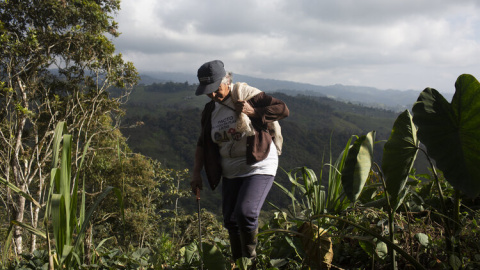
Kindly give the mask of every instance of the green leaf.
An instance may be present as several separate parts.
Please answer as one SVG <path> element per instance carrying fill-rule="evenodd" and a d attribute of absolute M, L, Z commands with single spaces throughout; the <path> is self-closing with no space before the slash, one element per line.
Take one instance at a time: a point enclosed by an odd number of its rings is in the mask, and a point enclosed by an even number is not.
<path fill-rule="evenodd" d="M 360 240 L 359 238 L 358 242 L 361 248 L 371 257 L 375 255 L 375 247 L 371 241 L 367 240 Z"/>
<path fill-rule="evenodd" d="M 423 233 L 419 233 L 415 234 L 415 237 L 419 242 L 422 246 L 427 247 L 429 246 L 429 239 L 427 235 Z"/>
<path fill-rule="evenodd" d="M 11 223 L 7 232 L 7 236 L 5 240 L 4 245 L 2 257 L 2 263 L 3 265 L 7 265 L 8 257 L 10 246 L 13 236 L 14 229 L 14 225 L 12 224 Z"/>
<path fill-rule="evenodd" d="M 394 210 L 395 211 L 401 206 L 407 194 L 410 194 L 408 186 L 407 188 L 403 188 L 402 191 L 401 189 L 396 200 L 392 200 L 391 204 L 390 204 L 391 206 Z"/>
<path fill-rule="evenodd" d="M 375 136 L 375 131 L 372 131 L 356 140 L 353 145 L 349 150 L 346 158 L 345 165 L 342 171 L 342 183 L 345 193 L 351 202 L 355 202 L 358 198 L 362 190 L 369 175 L 370 170 L 372 166 L 373 152 L 373 148 Z"/>
<path fill-rule="evenodd" d="M 73 246 L 69 245 L 64 245 L 63 248 L 62 256 L 60 261 L 60 265 L 63 265 L 65 261 L 69 258 L 72 253 L 73 250 Z"/>
<path fill-rule="evenodd" d="M 271 266 L 276 268 L 276 269 L 281 267 L 287 264 L 289 262 L 285 259 L 271 259 L 270 262 Z"/>
<path fill-rule="evenodd" d="M 32 196 L 27 193 L 24 192 L 19 188 L 12 183 L 0 177 L 0 184 L 6 185 L 9 188 L 16 193 L 17 193 L 25 198 L 29 201 L 36 205 L 37 207 L 41 208 L 41 206 Z"/>
<path fill-rule="evenodd" d="M 65 122 L 62 121 L 57 124 L 54 134 L 53 152 L 53 156 L 52 163 L 51 167 L 54 168 L 56 167 L 58 162 L 59 150 L 61 142 L 62 135 L 67 132 L 67 127 Z"/>
<path fill-rule="evenodd" d="M 325 196 L 325 192 L 321 190 L 321 185 L 313 170 L 306 167 L 302 167 L 301 170 L 302 176 L 304 181 L 304 185 L 306 189 L 305 198 L 307 200 L 308 206 L 313 212 L 313 214 L 318 214 L 323 213 L 324 208 Z"/>
<path fill-rule="evenodd" d="M 294 194 L 284 187 L 278 182 L 276 181 L 274 181 L 274 184 L 284 192 L 292 201 L 292 202 L 296 202 L 297 201 L 294 195 Z"/>
<path fill-rule="evenodd" d="M 206 269 L 217 270 L 223 270 L 227 269 L 226 263 L 225 262 L 225 258 L 222 253 L 220 249 L 219 249 L 214 245 L 206 243 L 203 243 L 202 247 L 203 249 L 203 259 L 204 265 Z"/>
<path fill-rule="evenodd" d="M 113 239 L 115 239 L 115 237 L 113 236 L 105 239 L 104 239 L 101 241 L 100 242 L 95 248 L 97 250 L 101 248 L 106 241 Z"/>
<path fill-rule="evenodd" d="M 428 153 L 436 162 L 437 167 L 442 170 L 447 181 L 456 189 L 460 190 L 470 197 L 476 197 L 480 192 L 480 165 L 480 124 L 480 84 L 473 76 L 464 74 L 459 77 L 455 83 L 456 91 L 450 105 L 439 92 L 431 88 L 425 89 L 420 95 L 413 107 L 413 121 L 418 127 L 418 139 L 426 146 Z"/>
<path fill-rule="evenodd" d="M 382 161 L 382 170 L 385 177 L 387 191 L 390 196 L 391 205 L 398 205 L 392 210 L 395 211 L 399 204 L 400 193 L 404 190 L 410 172 L 413 166 L 418 150 L 419 143 L 416 134 L 417 133 L 416 128 L 413 123 L 412 117 L 407 109 L 402 114 L 401 113 L 395 121 L 389 140 L 385 143 Z"/>
<path fill-rule="evenodd" d="M 376 247 L 375 251 L 378 256 L 381 260 L 385 260 L 388 254 L 388 250 L 387 245 L 386 243 L 381 241 L 377 241 L 376 243 Z"/>
<path fill-rule="evenodd" d="M 19 226 L 38 236 L 43 237 L 41 238 L 46 239 L 46 234 L 45 232 L 33 227 L 30 225 L 13 220 L 13 221 L 10 222 L 14 225 Z"/>
<path fill-rule="evenodd" d="M 67 257 L 71 254 L 71 250 L 73 238 L 73 233 L 76 226 L 76 211 L 77 207 L 76 203 L 77 191 L 73 189 L 74 197 L 72 199 L 71 182 L 71 167 L 72 163 L 71 159 L 72 153 L 71 154 L 73 137 L 69 134 L 64 134 L 63 139 L 62 154 L 61 158 L 60 173 L 60 192 L 63 197 L 65 205 L 65 226 L 64 230 L 66 234 L 63 243 L 65 244 L 62 256 L 62 264 Z"/>
<path fill-rule="evenodd" d="M 66 239 L 66 218 L 65 201 L 63 195 L 59 194 L 53 194 L 51 199 L 52 203 L 51 207 L 52 207 L 51 213 L 52 217 L 52 222 L 54 234 L 56 245 L 57 256 L 61 256 L 63 253 L 63 249 Z M 61 261 L 60 259 L 59 257 L 59 261 Z"/>
<path fill-rule="evenodd" d="M 47 239 L 46 233 L 36 228 L 34 228 L 30 225 L 13 220 L 10 224 L 9 228 L 7 232 L 7 238 L 5 239 L 3 251 L 2 260 L 3 265 L 7 265 L 9 251 L 15 228 L 15 226 L 19 226 L 36 235 L 41 237 L 45 239 Z M 35 255 L 33 256 L 39 256 L 38 254 L 42 252 L 42 251 L 35 250 L 33 254 Z M 5 268 L 0 268 L 3 269 Z"/>
<path fill-rule="evenodd" d="M 240 270 L 247 270 L 249 265 L 253 264 L 252 263 L 250 259 L 245 257 L 244 257 L 237 259 L 236 264 Z"/>
<path fill-rule="evenodd" d="M 198 252 L 196 240 L 190 244 L 187 246 L 183 248 L 185 248 L 184 253 L 185 251 L 184 259 L 185 257 L 185 263 L 187 264 L 191 264 L 196 256 Z"/>
<path fill-rule="evenodd" d="M 449 263 L 452 268 L 452 269 L 456 270 L 461 269 L 462 265 L 462 264 L 461 260 L 456 256 L 457 255 L 451 254 L 449 258 Z"/>
<path fill-rule="evenodd" d="M 325 164 L 329 166 L 328 183 L 328 191 L 327 196 L 326 205 L 328 212 L 332 212 L 336 213 L 340 212 L 344 210 L 348 207 L 349 203 L 348 199 L 345 195 L 341 180 L 341 171 L 343 170 L 348 152 L 351 146 L 352 139 L 357 136 L 351 136 L 348 141 L 344 149 L 337 158 L 334 164 Z"/>
<path fill-rule="evenodd" d="M 86 202 L 85 195 L 85 178 L 83 178 L 82 193 L 81 192 L 82 198 L 80 206 L 80 212 L 79 221 L 78 219 L 79 224 L 83 224 L 85 217 L 85 206 Z M 89 138 L 91 139 L 89 139 L 84 147 L 83 153 L 81 159 L 80 165 L 78 169 L 77 168 L 77 172 L 80 171 L 83 166 L 83 164 L 89 145 L 91 141 L 92 137 Z M 80 177 L 75 177 L 76 181 L 75 180 L 74 195 L 74 202 L 76 202 L 72 205 L 77 205 L 77 200 L 76 196 L 78 188 L 78 178 Z"/>
<path fill-rule="evenodd" d="M 79 217 L 78 218 L 78 222 L 77 227 L 78 225 L 78 231 L 82 230 L 81 229 L 81 225 L 83 225 L 85 220 L 86 203 L 85 190 L 85 177 L 83 177 L 83 186 L 81 194 L 81 200 Z M 105 239 L 98 245 L 100 246 L 106 240 L 111 239 L 109 238 Z"/>

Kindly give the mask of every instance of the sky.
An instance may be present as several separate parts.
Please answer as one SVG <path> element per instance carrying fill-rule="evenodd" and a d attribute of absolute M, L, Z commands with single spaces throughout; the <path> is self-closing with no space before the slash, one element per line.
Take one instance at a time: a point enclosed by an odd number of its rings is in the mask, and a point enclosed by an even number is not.
<path fill-rule="evenodd" d="M 421 91 L 429 86 L 443 92 L 455 92 L 454 83 L 459 75 L 466 73 L 480 79 L 480 1 L 472 0 L 286 0 L 121 0 L 121 9 L 114 18 L 119 24 L 120 37 L 113 40 L 117 50 L 127 60 L 133 62 L 139 71 L 181 72 L 196 75 L 198 68 L 205 62 L 218 59 L 224 61 L 226 70 L 234 73 L 261 78 L 285 80 L 325 86 L 337 84 L 375 87 L 380 89 L 413 90 Z"/>

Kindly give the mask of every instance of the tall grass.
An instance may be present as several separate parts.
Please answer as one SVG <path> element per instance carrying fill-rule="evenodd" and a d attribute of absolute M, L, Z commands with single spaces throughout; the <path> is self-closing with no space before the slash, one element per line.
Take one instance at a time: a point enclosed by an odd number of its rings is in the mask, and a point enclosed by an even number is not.
<path fill-rule="evenodd" d="M 109 186 L 97 197 L 93 205 L 86 212 L 85 188 L 85 178 L 83 182 L 80 201 L 78 201 L 79 187 L 79 178 L 72 178 L 72 136 L 67 133 L 67 127 L 65 122 L 59 122 L 56 127 L 54 137 L 52 165 L 49 190 L 44 209 L 45 213 L 44 218 L 44 231 L 30 227 L 31 226 L 13 221 L 9 230 L 4 250 L 3 262 L 6 264 L 7 256 L 10 246 L 11 240 L 13 233 L 13 226 L 21 226 L 30 232 L 39 236 L 47 241 L 49 252 L 49 268 L 64 269 L 74 268 L 80 266 L 83 262 L 84 253 L 83 240 L 87 226 L 89 224 L 95 210 L 103 199 L 112 191 L 116 194 L 122 214 L 124 218 L 122 194 L 120 190 Z M 18 188 L 0 178 L 0 182 L 8 185 L 13 191 L 18 193 L 33 203 L 38 204 L 33 198 L 27 194 L 22 193 Z M 81 171 L 86 154 L 89 147 L 90 141 L 88 141 L 85 146 L 77 172 Z M 50 248 L 50 226 L 52 227 L 55 244 L 55 251 Z"/>

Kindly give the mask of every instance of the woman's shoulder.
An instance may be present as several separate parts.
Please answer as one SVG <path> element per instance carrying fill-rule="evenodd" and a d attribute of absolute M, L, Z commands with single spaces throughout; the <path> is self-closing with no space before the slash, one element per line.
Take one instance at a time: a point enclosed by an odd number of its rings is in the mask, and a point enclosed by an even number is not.
<path fill-rule="evenodd" d="M 215 102 L 214 100 L 210 100 L 210 101 L 206 103 L 203 110 L 203 114 L 204 114 L 209 111 L 213 111 L 215 107 Z"/>
<path fill-rule="evenodd" d="M 233 85 L 232 92 L 232 96 L 234 100 L 249 100 L 257 95 L 264 92 L 254 87 L 250 86 L 246 83 L 242 82 L 238 82 Z"/>

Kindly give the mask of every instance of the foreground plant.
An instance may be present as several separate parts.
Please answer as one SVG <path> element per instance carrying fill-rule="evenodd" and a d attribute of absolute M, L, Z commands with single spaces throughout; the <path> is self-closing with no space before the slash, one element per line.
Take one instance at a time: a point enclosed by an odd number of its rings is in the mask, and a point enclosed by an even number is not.
<path fill-rule="evenodd" d="M 402 203 L 407 191 L 405 187 L 418 150 L 418 142 L 416 138 L 416 130 L 413 124 L 410 112 L 406 111 L 396 119 L 391 136 L 385 145 L 384 156 L 382 162 L 383 171 L 373 160 L 373 148 L 375 140 L 375 131 L 370 132 L 366 135 L 358 137 L 352 145 L 350 140 L 339 158 L 340 162 L 336 162 L 331 171 L 335 172 L 329 179 L 329 195 L 325 197 L 325 191 L 311 170 L 303 168 L 294 172 L 301 171 L 304 185 L 300 185 L 298 180 L 289 172 L 289 178 L 292 183 L 292 193 L 283 187 L 278 185 L 292 200 L 293 205 L 298 204 L 299 200 L 295 199 L 294 190 L 300 188 L 302 201 L 306 202 L 303 207 L 306 220 L 316 219 L 318 224 L 326 218 L 335 219 L 355 227 L 372 236 L 371 241 L 381 241 L 388 247 L 393 269 L 397 268 L 396 251 L 398 252 L 418 268 L 422 267 L 415 259 L 395 244 L 394 216 L 397 209 Z M 347 197 L 352 204 L 358 201 L 367 181 L 375 170 L 376 169 L 382 183 L 389 216 L 389 236 L 388 240 L 372 230 L 333 215 L 326 214 L 326 205 L 341 201 L 342 196 Z M 350 204 L 342 203 L 341 209 L 345 209 Z"/>
<path fill-rule="evenodd" d="M 413 118 L 407 110 L 399 116 L 394 125 L 391 136 L 385 145 L 381 168 L 372 161 L 371 145 L 368 135 L 357 140 L 349 151 L 346 165 L 342 172 L 342 184 L 349 199 L 354 202 L 358 199 L 368 176 L 374 164 L 384 188 L 386 203 L 389 216 L 389 241 L 381 240 L 388 245 L 393 269 L 397 268 L 395 256 L 395 251 L 399 252 L 418 268 L 423 267 L 407 253 L 401 252 L 395 244 L 394 216 L 409 191 L 406 184 L 413 166 L 421 142 L 426 146 L 429 157 L 435 159 L 438 167 L 444 172 L 446 180 L 455 188 L 455 203 L 453 209 L 447 209 L 434 164 L 430 162 L 438 190 L 443 211 L 442 215 L 447 217 L 443 222 L 445 229 L 449 265 L 455 269 L 461 266 L 460 260 L 457 256 L 459 252 L 453 236 L 460 234 L 461 229 L 459 216 L 461 192 L 473 198 L 480 193 L 480 166 L 480 106 L 480 84 L 472 75 L 461 75 L 455 84 L 456 92 L 450 105 L 436 90 L 428 88 L 423 91 L 413 107 Z M 356 227 L 372 235 L 374 234 L 367 229 L 361 229 L 357 224 Z M 418 126 L 418 141 L 417 130 L 414 123 Z"/>
<path fill-rule="evenodd" d="M 441 198 L 443 215 L 450 216 L 453 221 L 445 220 L 446 230 L 447 250 L 450 254 L 450 261 L 458 261 L 459 251 L 456 247 L 454 236 L 459 234 L 461 230 L 460 211 L 462 193 L 468 197 L 473 198 L 480 194 L 480 149 L 480 84 L 473 75 L 464 74 L 459 76 L 455 84 L 456 91 L 450 104 L 436 89 L 427 88 L 422 92 L 413 107 L 413 121 L 418 127 L 418 136 L 420 140 L 426 147 L 429 156 L 435 160 L 437 166 L 444 174 L 445 178 L 456 190 L 454 199 L 455 203 L 453 209 L 447 209 L 444 197 Z M 442 193 L 438 181 L 438 177 L 435 177 L 440 196 Z"/>
<path fill-rule="evenodd" d="M 328 189 L 321 184 L 323 169 L 318 179 L 314 171 L 308 168 L 304 167 L 295 168 L 286 173 L 291 184 L 290 190 L 279 183 L 275 181 L 275 185 L 281 189 L 291 200 L 291 205 L 290 218 L 297 224 L 292 228 L 270 229 L 262 233 L 273 233 L 278 232 L 295 235 L 300 237 L 301 241 L 294 244 L 288 236 L 283 236 L 285 240 L 293 246 L 296 246 L 296 256 L 304 260 L 310 267 L 325 267 L 331 264 L 333 258 L 332 241 L 328 234 L 328 230 L 331 225 L 327 219 L 321 215 L 326 213 L 339 214 L 351 205 L 342 184 L 342 176 L 341 172 L 348 164 L 348 153 L 352 146 L 353 135 L 347 143 L 343 152 L 339 155 L 334 162 L 331 155 L 329 161 L 325 166 L 328 170 Z"/>
<path fill-rule="evenodd" d="M 77 267 L 83 263 L 83 247 L 85 231 L 92 217 L 94 211 L 101 201 L 113 190 L 117 196 L 123 218 L 123 202 L 120 190 L 112 187 L 108 187 L 99 195 L 94 203 L 86 213 L 85 203 L 85 189 L 80 190 L 82 197 L 79 204 L 77 195 L 79 191 L 78 181 L 72 182 L 72 164 L 71 160 L 72 140 L 72 136 L 67 133 L 67 128 L 65 122 L 59 122 L 55 131 L 54 142 L 54 147 L 52 163 L 51 178 L 47 200 L 44 210 L 45 214 L 44 218 L 45 232 L 39 230 L 22 223 L 16 222 L 11 224 L 20 226 L 28 230 L 32 233 L 47 240 L 49 252 L 49 258 L 50 270 L 54 267 L 58 269 L 73 267 Z M 4 254 L 8 254 L 14 228 L 15 227 L 11 226 L 4 251 Z M 53 238 L 55 241 L 55 252 L 50 250 L 50 236 L 49 229 L 50 223 L 53 228 Z M 83 165 L 83 160 L 89 145 L 88 141 L 85 146 L 83 155 L 78 170 L 80 171 Z M 79 207 L 80 213 L 76 214 Z M 30 199 L 27 195 L 25 199 Z M 85 180 L 82 185 L 85 186 Z"/>
<path fill-rule="evenodd" d="M 127 88 L 137 81 L 137 73 L 132 63 L 125 62 L 120 54 L 116 54 L 111 37 L 118 37 L 118 26 L 113 17 L 120 8 L 120 1 L 101 0 L 63 1 L 51 0 L 37 1 L 9 0 L 0 2 L 0 177 L 25 193 L 32 192 L 31 196 L 41 204 L 49 179 L 53 139 L 52 132 L 59 121 L 68 121 L 71 133 L 76 140 L 75 145 L 79 146 L 95 133 L 112 131 L 100 125 L 98 120 L 106 115 L 110 117 L 117 114 L 129 91 L 117 91 L 114 97 L 108 90 L 113 86 Z M 9 196 L 2 195 L 2 201 L 9 210 L 8 224 L 13 220 L 18 223 L 22 223 L 27 215 L 31 215 L 29 226 L 35 228 L 40 224 L 40 206 L 34 205 L 31 214 L 26 211 L 28 205 L 26 197 L 14 192 Z M 16 224 L 13 238 L 16 254 L 22 254 L 27 244 L 23 240 L 22 227 Z M 32 235 L 29 245 L 30 252 L 36 249 L 36 236 Z M 80 157 L 75 155 L 74 162 Z"/>

